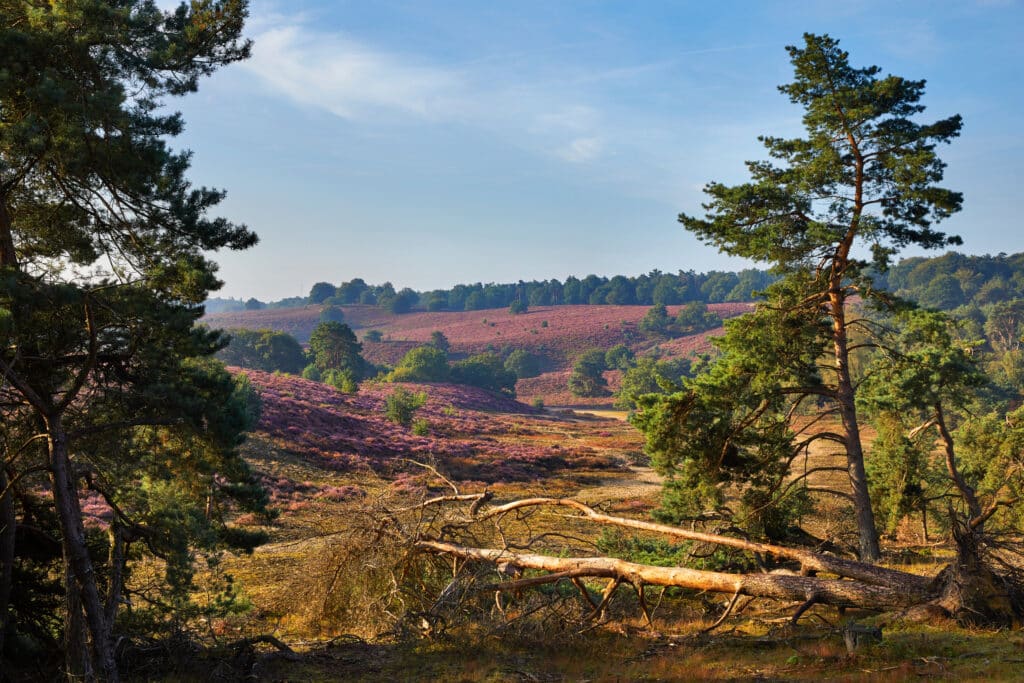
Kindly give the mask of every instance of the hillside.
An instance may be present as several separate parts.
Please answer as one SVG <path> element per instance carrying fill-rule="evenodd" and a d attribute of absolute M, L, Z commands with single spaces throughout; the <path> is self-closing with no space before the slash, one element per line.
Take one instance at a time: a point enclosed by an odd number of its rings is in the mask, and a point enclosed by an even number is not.
<path fill-rule="evenodd" d="M 512 345 L 518 348 L 542 346 L 569 351 L 590 345 L 604 347 L 635 340 L 636 326 L 650 306 L 572 305 L 532 307 L 525 313 L 514 315 L 504 308 L 457 312 L 413 312 L 399 315 L 390 313 L 376 306 L 342 305 L 346 323 L 359 333 L 378 329 L 388 341 L 428 342 L 432 332 L 440 330 L 447 336 L 455 351 L 479 352 L 490 346 Z M 318 321 L 322 306 L 310 306 L 218 313 L 204 316 L 203 322 L 215 327 L 226 328 L 272 329 L 290 333 L 305 344 Z M 752 304 L 744 303 L 708 304 L 708 309 L 726 319 L 752 309 Z M 683 306 L 668 306 L 669 315 L 676 315 Z"/>
<path fill-rule="evenodd" d="M 403 384 L 406 389 L 426 392 L 427 402 L 415 415 L 427 423 L 427 436 L 418 436 L 409 429 L 389 422 L 384 415 L 384 401 L 398 386 L 365 382 L 357 394 L 344 394 L 323 384 L 291 376 L 245 370 L 262 399 L 262 413 L 256 434 L 315 468 L 332 472 L 393 477 L 411 469 L 410 461 L 434 462 L 454 479 L 490 483 L 502 481 L 528 481 L 559 471 L 586 469 L 620 469 L 624 463 L 621 449 L 608 451 L 576 445 L 550 433 L 552 421 L 559 419 L 519 402 L 471 387 L 437 384 Z M 635 436 L 628 448 L 635 448 Z"/>

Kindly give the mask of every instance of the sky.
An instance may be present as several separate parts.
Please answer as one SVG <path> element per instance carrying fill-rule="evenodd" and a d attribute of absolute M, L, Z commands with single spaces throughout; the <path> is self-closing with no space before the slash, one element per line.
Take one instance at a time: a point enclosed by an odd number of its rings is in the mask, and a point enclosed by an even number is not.
<path fill-rule="evenodd" d="M 225 68 L 201 84 L 199 92 L 167 103 L 184 114 L 187 131 L 171 144 L 193 150 L 193 183 L 227 190 L 218 214 L 251 227 L 262 241 L 249 251 L 216 254 L 225 286 L 218 295 L 269 300 L 305 295 L 318 280 L 337 284 L 355 278 L 423 290 L 473 283 L 686 270 L 731 270 L 751 266 L 700 243 L 677 223 L 678 213 L 700 214 L 704 183 L 746 181 L 744 160 L 766 158 L 757 135 L 800 136 L 802 111 L 776 89 L 793 78 L 785 46 L 800 43 L 803 32 L 826 33 L 840 40 L 854 66 L 879 65 L 884 72 L 928 81 L 921 121 L 963 115 L 963 135 L 939 153 L 948 166 L 944 186 L 964 192 L 964 210 L 937 227 L 962 236 L 964 253 L 1024 252 L 1024 233 L 1015 208 L 1024 171 L 1021 128 L 1024 105 L 1024 7 L 1016 0 L 908 1 L 632 1 L 252 0 L 247 35 L 255 41 L 251 59 Z"/>

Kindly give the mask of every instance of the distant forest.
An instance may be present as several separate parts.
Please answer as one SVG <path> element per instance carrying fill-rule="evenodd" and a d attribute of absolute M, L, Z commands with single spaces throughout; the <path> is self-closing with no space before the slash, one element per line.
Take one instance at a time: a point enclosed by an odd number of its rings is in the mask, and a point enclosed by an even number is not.
<path fill-rule="evenodd" d="M 339 305 L 377 305 L 398 314 L 416 311 L 458 311 L 502 308 L 517 304 L 521 307 L 573 304 L 608 305 L 673 305 L 695 302 L 715 303 L 753 300 L 775 278 L 769 271 L 746 269 L 738 272 L 711 271 L 706 273 L 683 271 L 672 274 L 656 270 L 634 277 L 619 275 L 610 278 L 591 275 L 585 277 L 498 284 L 460 284 L 451 288 L 420 292 L 407 288 L 396 291 L 392 284 L 371 285 L 358 278 L 336 285 L 325 282 L 315 283 L 307 297 L 295 297 L 267 303 L 252 298 L 247 301 L 215 298 L 206 302 L 207 313 L 300 306 L 308 304 Z M 971 256 L 950 252 L 940 256 L 907 258 L 884 273 L 874 273 L 874 280 L 878 287 L 931 308 L 950 310 L 963 306 L 980 306 L 1024 297 L 1024 254 Z"/>

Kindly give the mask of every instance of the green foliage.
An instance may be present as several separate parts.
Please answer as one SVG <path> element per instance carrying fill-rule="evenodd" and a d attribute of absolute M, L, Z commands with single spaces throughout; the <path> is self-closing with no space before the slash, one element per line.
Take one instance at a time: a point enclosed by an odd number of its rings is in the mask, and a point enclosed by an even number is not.
<path fill-rule="evenodd" d="M 385 399 L 385 416 L 395 424 L 408 427 L 412 424 L 416 411 L 426 403 L 427 397 L 426 392 L 418 392 L 414 393 L 402 387 L 398 387 Z"/>
<path fill-rule="evenodd" d="M 878 435 L 872 447 L 871 456 L 866 463 L 872 499 L 877 519 L 885 532 L 893 534 L 903 518 L 913 512 L 926 511 L 928 491 L 933 485 L 937 488 L 942 485 L 942 473 L 934 471 L 930 466 L 928 454 L 932 444 L 922 438 L 912 439 L 908 437 L 906 427 L 896 415 L 886 414 L 879 417 L 875 422 Z"/>
<path fill-rule="evenodd" d="M 418 418 L 413 421 L 411 430 L 414 435 L 425 437 L 430 435 L 430 424 L 426 419 Z"/>
<path fill-rule="evenodd" d="M 319 318 L 320 322 L 332 322 L 343 323 L 345 319 L 344 311 L 340 307 L 333 305 L 328 305 L 321 310 Z"/>
<path fill-rule="evenodd" d="M 302 371 L 301 376 L 305 379 L 318 382 L 322 380 L 322 374 L 315 364 L 308 364 Z"/>
<path fill-rule="evenodd" d="M 1005 413 L 997 411 L 965 420 L 956 433 L 963 475 L 976 490 L 986 509 L 993 507 L 996 513 L 985 527 L 987 532 L 1017 534 L 1024 523 L 1024 508 L 1015 502 L 1024 498 L 1024 407 L 1020 407 Z"/>
<path fill-rule="evenodd" d="M 681 390 L 683 378 L 690 376 L 691 360 L 683 358 L 659 361 L 649 355 L 638 358 L 636 364 L 623 374 L 615 406 L 629 410 L 636 409 L 638 397 L 648 394 L 670 393 Z"/>
<path fill-rule="evenodd" d="M 715 342 L 722 354 L 701 373 L 674 386 L 678 377 L 666 382 L 662 393 L 630 394 L 637 408 L 630 421 L 644 433 L 645 448 L 654 469 L 668 478 L 657 517 L 674 523 L 703 514 L 723 514 L 750 532 L 777 539 L 802 510 L 802 496 L 796 487 L 784 485 L 797 444 L 789 423 L 791 401 L 801 396 L 784 391 L 789 387 L 818 385 L 817 358 L 827 339 L 828 327 L 824 320 L 808 321 L 799 314 L 779 315 L 783 302 L 800 296 L 780 283 L 772 287 L 773 299 L 750 314 L 726 322 L 726 335 Z M 737 490 L 742 504 L 737 508 L 725 508 L 726 490 Z"/>
<path fill-rule="evenodd" d="M 472 356 L 467 359 L 454 363 L 451 368 L 451 378 L 453 382 L 479 387 L 497 393 L 514 396 L 515 392 L 516 374 L 506 369 L 499 356 L 493 353 L 485 353 Z"/>
<path fill-rule="evenodd" d="M 419 300 L 419 295 L 413 290 L 409 288 L 405 288 L 391 296 L 382 296 L 378 297 L 378 304 L 384 307 L 390 312 L 394 314 L 404 314 L 410 312 L 412 308 Z"/>
<path fill-rule="evenodd" d="M 602 374 L 606 369 L 604 352 L 599 349 L 591 349 L 579 356 L 574 366 L 568 381 L 568 387 L 574 395 L 582 397 L 597 397 L 610 395 L 607 389 L 607 381 Z"/>
<path fill-rule="evenodd" d="M 681 335 L 691 335 L 721 326 L 722 321 L 719 315 L 709 311 L 706 304 L 702 302 L 692 302 L 683 307 L 678 314 L 674 322 L 674 332 Z"/>
<path fill-rule="evenodd" d="M 217 357 L 228 365 L 249 368 L 271 372 L 278 371 L 294 374 L 300 373 L 306 364 L 306 356 L 302 347 L 294 337 L 285 333 L 267 329 L 254 330 L 244 329 L 229 329 L 230 340 L 227 346 L 218 352 Z"/>
<path fill-rule="evenodd" d="M 605 352 L 605 360 L 604 358 L 605 367 L 609 369 L 615 369 L 625 371 L 634 365 L 635 361 L 635 353 L 624 344 L 618 344 Z"/>
<path fill-rule="evenodd" d="M 638 328 L 645 336 L 652 338 L 669 338 L 671 335 L 670 326 L 671 322 L 665 304 L 656 304 L 649 309 L 639 323 Z"/>
<path fill-rule="evenodd" d="M 357 393 L 359 388 L 359 380 L 350 370 L 346 369 L 339 370 L 335 369 L 331 369 L 324 372 L 321 376 L 320 381 L 333 387 L 344 393 L 351 394 Z"/>
<path fill-rule="evenodd" d="M 364 335 L 364 341 L 375 343 L 380 343 L 383 339 L 383 333 L 379 330 L 373 329 L 367 331 Z"/>
<path fill-rule="evenodd" d="M 321 373 L 331 370 L 347 371 L 357 380 L 364 378 L 368 370 L 368 365 L 361 355 L 362 347 L 349 327 L 343 323 L 333 322 L 320 322 L 312 332 L 310 340 L 310 349 L 314 364 Z"/>
<path fill-rule="evenodd" d="M 312 287 L 308 299 L 309 303 L 314 304 L 321 304 L 328 298 L 335 296 L 337 290 L 335 286 L 326 282 L 317 282 Z"/>
<path fill-rule="evenodd" d="M 519 379 L 529 378 L 534 377 L 540 374 L 540 359 L 535 355 L 523 349 L 516 349 L 511 352 L 506 359 L 504 365 L 505 369 L 513 373 Z"/>
<path fill-rule="evenodd" d="M 3 109 L 0 153 L 0 310 L 10 314 L 0 354 L 0 383 L 4 388 L 0 454 L 12 478 L 46 463 L 52 485 L 33 493 L 22 479 L 12 490 L 20 501 L 42 496 L 64 551 L 45 568 L 50 575 L 74 574 L 72 588 L 90 616 L 87 622 L 67 614 L 68 637 L 88 645 L 95 679 L 117 678 L 113 644 L 123 636 L 142 640 L 153 633 L 125 633 L 100 602 L 109 598 L 112 610 L 124 612 L 111 577 L 112 555 L 88 548 L 78 499 L 86 462 L 91 483 L 123 513 L 112 529 L 129 528 L 146 543 L 135 543 L 126 570 L 140 560 L 166 570 L 135 590 L 133 605 L 159 605 L 165 620 L 185 625 L 193 567 L 234 540 L 223 522 L 227 510 L 260 507 L 259 486 L 236 449 L 255 412 L 251 393 L 210 357 L 228 343 L 222 334 L 195 326 L 208 295 L 220 286 L 209 252 L 247 248 L 258 241 L 252 231 L 210 214 L 224 196 L 220 190 L 192 186 L 188 178 L 190 152 L 172 150 L 168 141 L 184 128 L 169 99 L 195 91 L 201 78 L 249 54 L 249 43 L 241 36 L 247 5 L 238 1 L 185 3 L 167 14 L 151 2 L 4 2 L 0 30 L 0 101 Z M 41 448 L 10 456 L 27 435 L 41 430 L 49 437 Z M 19 502 L 14 514 L 18 525 L 39 523 L 31 503 Z M 4 519 L 0 538 L 13 529 Z M 21 629 L 14 623 L 0 637 Z"/>
<path fill-rule="evenodd" d="M 433 346 L 420 346 L 409 351 L 399 362 L 395 368 L 388 376 L 388 381 L 395 382 L 443 382 L 448 381 L 450 374 L 446 353 Z"/>
<path fill-rule="evenodd" d="M 450 349 L 450 343 L 446 336 L 440 331 L 433 331 L 431 334 L 431 339 L 430 343 L 431 345 L 447 354 Z"/>
<path fill-rule="evenodd" d="M 521 314 L 527 312 L 528 308 L 527 302 L 521 299 L 516 299 L 509 304 L 509 313 L 513 315 Z"/>

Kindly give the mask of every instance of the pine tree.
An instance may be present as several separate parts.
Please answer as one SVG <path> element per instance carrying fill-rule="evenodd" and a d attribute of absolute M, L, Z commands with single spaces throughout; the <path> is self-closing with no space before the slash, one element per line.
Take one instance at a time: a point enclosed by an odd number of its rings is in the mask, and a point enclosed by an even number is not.
<path fill-rule="evenodd" d="M 787 48 L 795 71 L 795 80 L 779 89 L 804 108 L 805 138 L 761 137 L 772 161 L 747 162 L 751 181 L 731 187 L 714 181 L 706 186 L 705 218 L 681 214 L 678 220 L 701 239 L 730 254 L 770 263 L 778 274 L 806 277 L 805 298 L 795 303 L 809 319 L 824 315 L 831 326 L 829 343 L 832 365 L 823 397 L 838 406 L 858 525 L 862 558 L 876 560 L 879 556 L 878 539 L 870 502 L 850 363 L 848 301 L 851 296 L 872 297 L 876 294 L 865 271 L 868 263 L 856 255 L 869 246 L 876 266 L 884 270 L 891 256 L 908 245 L 932 249 L 961 242 L 933 229 L 933 224 L 961 209 L 961 194 L 939 187 L 945 169 L 935 150 L 938 143 L 949 142 L 959 134 L 962 119 L 957 115 L 931 123 L 917 123 L 925 82 L 881 75 L 879 67 L 854 68 L 834 38 L 805 33 L 803 46 Z"/>
<path fill-rule="evenodd" d="M 101 492 L 116 509 L 115 523 L 142 534 L 149 506 L 128 502 L 135 484 L 147 478 L 174 480 L 176 473 L 141 447 L 141 429 L 168 431 L 161 444 L 178 443 L 179 458 L 167 462 L 198 467 L 196 483 L 248 478 L 234 448 L 244 423 L 220 418 L 230 398 L 230 377 L 200 361 L 224 345 L 219 334 L 194 328 L 203 300 L 220 284 L 205 253 L 223 248 L 243 249 L 257 242 L 250 230 L 207 214 L 224 196 L 219 190 L 192 187 L 186 178 L 190 153 L 171 151 L 165 139 L 182 131 L 182 117 L 163 108 L 168 97 L 194 92 L 200 78 L 249 54 L 249 44 L 240 37 L 247 10 L 245 0 L 200 0 L 166 13 L 149 1 L 71 0 L 59 3 L 1 0 L 0 9 L 0 101 L 0 336 L 0 399 L 6 429 L 2 453 L 18 485 L 29 484 L 34 467 L 47 472 L 64 557 L 67 597 L 65 628 L 68 675 L 117 680 L 111 631 L 119 602 L 116 581 L 104 592 L 98 583 L 96 561 L 87 550 L 79 492 L 84 485 Z M 14 530 L 3 524 L 4 581 L 9 576 L 6 534 Z M 7 622 L 7 604 L 0 604 L 0 614 Z M 27 436 L 27 443 L 6 438 Z"/>

